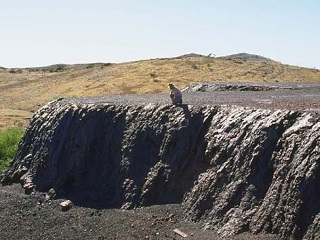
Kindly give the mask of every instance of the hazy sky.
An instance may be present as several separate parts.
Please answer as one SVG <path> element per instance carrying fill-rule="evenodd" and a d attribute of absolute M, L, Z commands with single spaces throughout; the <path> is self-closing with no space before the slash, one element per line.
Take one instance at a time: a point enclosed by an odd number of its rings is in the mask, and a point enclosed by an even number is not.
<path fill-rule="evenodd" d="M 23 67 L 44 66 L 57 63 L 122 62 L 154 58 L 173 57 L 189 53 L 197 53 L 205 55 L 212 53 L 218 56 L 228 55 L 243 52 L 260 55 L 287 64 L 320 69 L 320 0 L 157 0 L 53 0 L 0 0 L 0 67 Z"/>

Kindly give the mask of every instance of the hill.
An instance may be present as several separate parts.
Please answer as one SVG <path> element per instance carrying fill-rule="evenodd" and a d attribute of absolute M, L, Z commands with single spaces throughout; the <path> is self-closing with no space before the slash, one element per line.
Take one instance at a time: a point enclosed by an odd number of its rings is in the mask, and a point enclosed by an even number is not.
<path fill-rule="evenodd" d="M 251 54 L 245 53 L 240 53 L 236 54 L 230 55 L 222 57 L 220 57 L 229 60 L 236 60 L 253 61 L 274 61 L 274 60 L 258 55 Z"/>
<path fill-rule="evenodd" d="M 109 63 L 96 63 L 71 65 L 59 64 L 45 67 L 14 69 L 2 68 L 0 72 L 0 113 L 1 119 L 0 128 L 6 128 L 12 126 L 26 126 L 34 111 L 44 104 L 57 98 L 121 94 L 128 93 L 159 93 L 168 91 L 167 84 L 171 81 L 181 88 L 196 82 L 320 82 L 320 71 L 316 69 L 310 69 L 287 65 L 259 57 L 253 57 L 244 54 L 227 56 L 223 58 L 215 58 L 192 54 L 176 58 L 154 59 L 115 64 Z"/>

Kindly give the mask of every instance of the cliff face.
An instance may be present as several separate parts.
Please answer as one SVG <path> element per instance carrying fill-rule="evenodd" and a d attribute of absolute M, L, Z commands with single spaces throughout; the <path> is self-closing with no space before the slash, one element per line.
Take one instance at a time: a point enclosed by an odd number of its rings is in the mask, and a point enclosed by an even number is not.
<path fill-rule="evenodd" d="M 116 207 L 129 208 L 156 204 L 181 203 L 185 210 L 187 218 L 203 222 L 207 228 L 216 228 L 222 237 L 246 231 L 276 233 L 284 237 L 303 238 L 316 238 L 320 233 L 319 224 L 320 214 L 320 143 L 320 118 L 318 114 L 285 110 L 273 110 L 226 106 L 185 106 L 158 105 L 128 106 L 122 105 L 74 103 L 66 101 L 56 101 L 45 106 L 36 112 L 21 142 L 16 156 L 1 178 L 2 185 L 20 181 L 26 190 L 54 191 L 58 197 L 65 197 L 80 205 L 92 207 Z"/>

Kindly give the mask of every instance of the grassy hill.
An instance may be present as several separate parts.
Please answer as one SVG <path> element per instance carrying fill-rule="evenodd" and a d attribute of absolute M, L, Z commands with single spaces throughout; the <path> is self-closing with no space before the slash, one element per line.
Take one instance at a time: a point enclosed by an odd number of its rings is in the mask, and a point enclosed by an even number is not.
<path fill-rule="evenodd" d="M 135 93 L 151 93 L 168 92 L 167 85 L 171 81 L 181 88 L 195 82 L 320 82 L 320 70 L 304 68 L 295 66 L 285 65 L 260 56 L 247 54 L 238 54 L 216 58 L 203 56 L 196 54 L 188 54 L 177 58 L 157 59 L 145 60 L 115 64 L 107 63 L 78 64 L 74 65 L 58 64 L 46 67 L 15 69 L 0 68 L 0 128 L 7 128 L 11 126 L 26 126 L 34 111 L 49 101 L 61 97 L 73 97 Z"/>

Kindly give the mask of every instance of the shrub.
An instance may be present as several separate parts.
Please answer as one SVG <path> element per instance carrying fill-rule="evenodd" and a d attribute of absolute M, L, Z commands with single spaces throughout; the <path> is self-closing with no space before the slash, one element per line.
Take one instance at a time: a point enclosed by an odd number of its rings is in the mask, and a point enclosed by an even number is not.
<path fill-rule="evenodd" d="M 192 63 L 192 65 L 191 65 L 193 69 L 197 69 L 199 68 L 195 65 L 197 64 Z"/>
<path fill-rule="evenodd" d="M 50 72 L 62 72 L 66 70 L 66 67 L 62 65 L 57 65 L 56 68 L 50 69 Z"/>
<path fill-rule="evenodd" d="M 16 153 L 18 146 L 20 140 L 24 132 L 24 129 L 20 128 L 9 128 L 11 129 L 4 130 L 0 130 L 0 172 L 2 172 L 8 165 L 13 158 Z"/>
<path fill-rule="evenodd" d="M 153 72 L 153 73 L 148 74 L 153 78 L 156 78 L 157 76 L 157 74 Z"/>
<path fill-rule="evenodd" d="M 86 66 L 86 69 L 94 68 L 94 64 L 90 64 Z"/>

